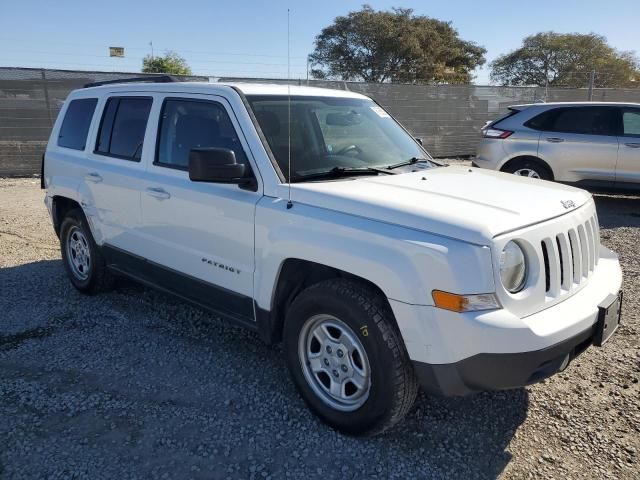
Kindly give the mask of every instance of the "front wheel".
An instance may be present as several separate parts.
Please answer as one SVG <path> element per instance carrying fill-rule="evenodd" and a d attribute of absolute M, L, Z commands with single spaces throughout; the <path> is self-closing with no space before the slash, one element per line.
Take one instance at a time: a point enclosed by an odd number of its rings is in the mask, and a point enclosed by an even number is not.
<path fill-rule="evenodd" d="M 310 286 L 297 296 L 286 315 L 284 341 L 287 363 L 296 386 L 311 410 L 330 426 L 349 434 L 375 435 L 387 429 L 400 420 L 410 409 L 416 397 L 418 386 L 409 358 L 387 302 L 378 292 L 360 283 L 342 279 L 332 279 Z"/>

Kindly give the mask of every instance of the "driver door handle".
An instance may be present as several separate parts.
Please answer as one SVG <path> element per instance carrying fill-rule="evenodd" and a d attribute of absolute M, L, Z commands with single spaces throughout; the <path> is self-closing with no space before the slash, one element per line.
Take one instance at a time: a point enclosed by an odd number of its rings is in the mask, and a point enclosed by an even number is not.
<path fill-rule="evenodd" d="M 548 137 L 546 140 L 551 143 L 559 143 L 564 142 L 564 140 L 563 138 L 555 137 Z"/>
<path fill-rule="evenodd" d="M 159 187 L 151 187 L 146 189 L 146 192 L 148 195 L 158 199 L 161 200 L 169 199 L 171 197 L 170 193 Z"/>
<path fill-rule="evenodd" d="M 632 148 L 640 148 L 640 143 L 625 143 L 626 146 Z"/>
<path fill-rule="evenodd" d="M 98 183 L 102 181 L 103 180 L 101 176 L 97 173 L 96 172 L 92 172 L 85 175 L 85 180 L 94 183 Z"/>

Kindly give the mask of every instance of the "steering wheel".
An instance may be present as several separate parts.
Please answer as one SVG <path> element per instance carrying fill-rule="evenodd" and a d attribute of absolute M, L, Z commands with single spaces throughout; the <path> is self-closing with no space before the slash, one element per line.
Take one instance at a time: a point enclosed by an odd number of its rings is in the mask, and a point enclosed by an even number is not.
<path fill-rule="evenodd" d="M 356 145 L 352 144 L 345 147 L 341 149 L 337 152 L 334 152 L 333 155 L 344 155 L 349 153 L 354 152 L 357 154 L 361 154 L 362 153 L 362 149 Z"/>

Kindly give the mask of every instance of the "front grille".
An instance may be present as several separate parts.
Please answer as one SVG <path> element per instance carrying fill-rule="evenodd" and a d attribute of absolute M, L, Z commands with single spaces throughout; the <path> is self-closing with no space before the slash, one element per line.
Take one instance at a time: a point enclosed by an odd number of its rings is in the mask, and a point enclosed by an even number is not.
<path fill-rule="evenodd" d="M 595 213 L 587 221 L 560 233 L 553 237 L 542 238 L 541 245 L 546 295 L 549 300 L 554 299 L 576 288 L 588 279 L 598 264 L 600 243 L 599 227 Z"/>

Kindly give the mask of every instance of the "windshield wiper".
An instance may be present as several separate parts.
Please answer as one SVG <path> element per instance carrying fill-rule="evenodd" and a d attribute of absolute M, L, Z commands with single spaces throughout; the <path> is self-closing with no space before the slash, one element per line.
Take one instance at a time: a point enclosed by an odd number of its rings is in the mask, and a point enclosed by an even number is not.
<path fill-rule="evenodd" d="M 381 173 L 386 174 L 393 174 L 385 168 L 369 167 L 341 167 L 337 166 L 328 170 L 296 175 L 292 179 L 293 182 L 329 178 L 337 178 L 360 175 L 376 175 Z"/>
<path fill-rule="evenodd" d="M 412 165 L 418 163 L 431 163 L 431 161 L 425 158 L 413 157 L 412 158 L 406 161 L 382 167 L 388 170 L 390 170 L 405 166 Z"/>

